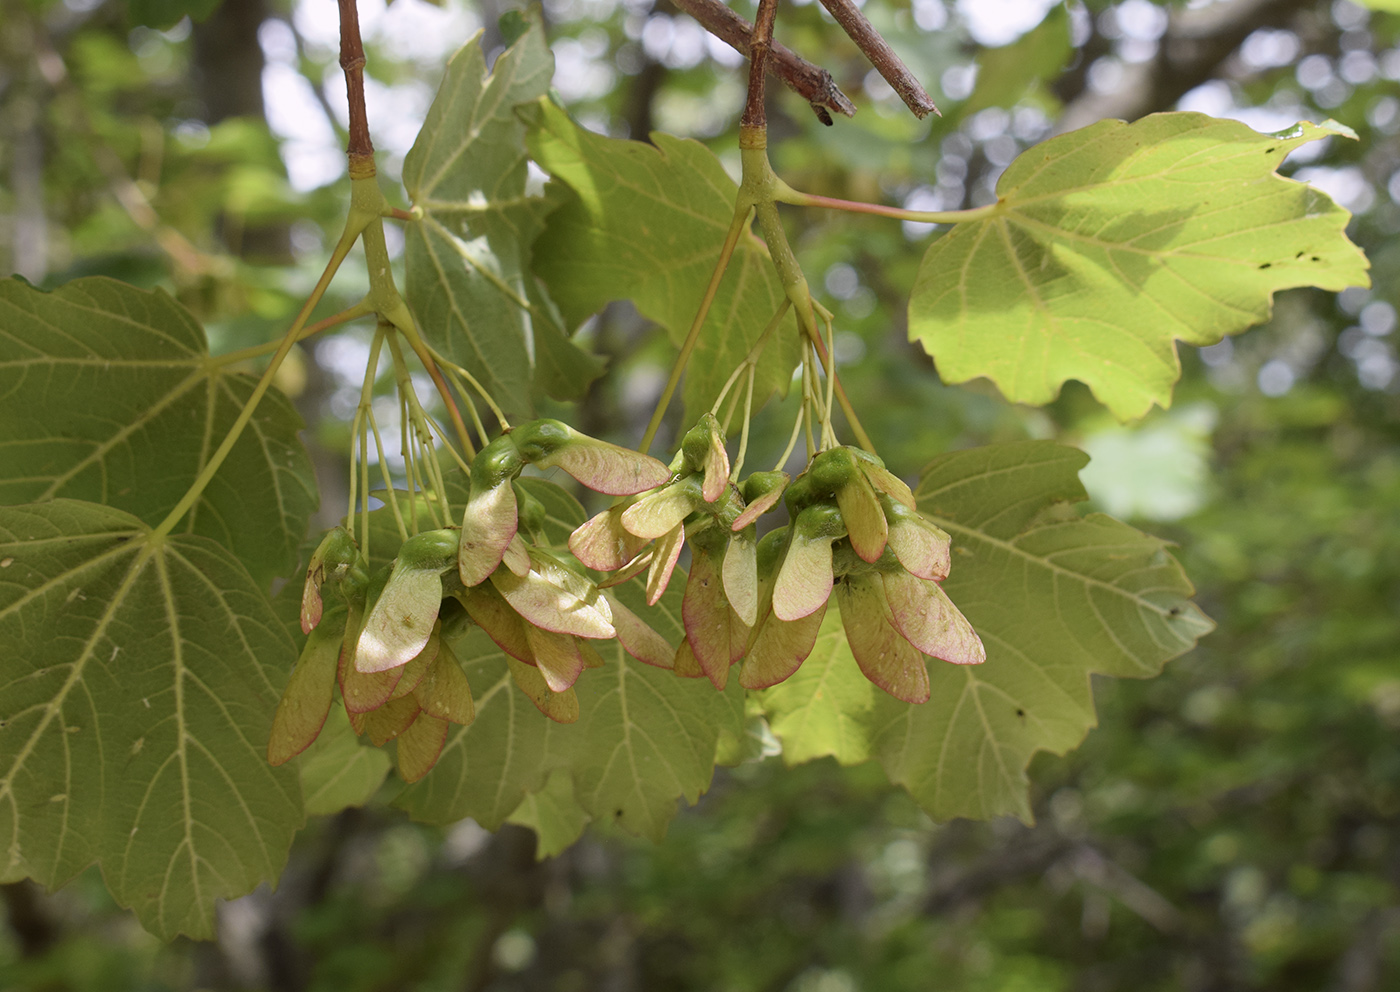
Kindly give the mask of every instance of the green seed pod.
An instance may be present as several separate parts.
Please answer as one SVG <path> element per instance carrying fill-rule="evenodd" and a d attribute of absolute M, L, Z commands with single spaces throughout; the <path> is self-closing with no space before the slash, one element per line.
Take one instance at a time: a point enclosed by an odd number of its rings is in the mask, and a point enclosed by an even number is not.
<path fill-rule="evenodd" d="M 808 470 L 814 492 L 833 496 L 840 490 L 851 483 L 859 472 L 855 459 L 848 448 L 831 449 L 820 453 L 814 458 Z"/>
<path fill-rule="evenodd" d="M 780 494 L 791 480 L 787 472 L 780 471 L 753 472 L 746 478 L 740 486 L 741 492 L 747 504 L 752 505 L 763 498 L 776 492 Z"/>
<path fill-rule="evenodd" d="M 533 538 L 538 538 L 547 518 L 547 511 L 543 503 L 532 495 L 528 490 L 517 483 L 513 483 L 513 488 L 516 496 L 517 504 L 518 526 Z"/>
<path fill-rule="evenodd" d="M 686 470 L 693 472 L 703 472 L 712 450 L 714 439 L 718 437 L 721 448 L 724 441 L 724 435 L 717 420 L 712 414 L 705 413 L 683 437 L 681 448 Z"/>
<path fill-rule="evenodd" d="M 790 531 L 787 525 L 766 533 L 757 543 L 756 554 L 758 573 L 761 579 L 771 577 L 775 568 L 779 565 L 786 549 Z"/>
<path fill-rule="evenodd" d="M 541 468 L 561 468 L 582 484 L 595 491 L 610 495 L 629 495 L 645 491 L 665 483 L 671 476 L 669 469 L 659 461 L 641 453 L 589 437 L 556 420 L 541 419 L 517 428 L 512 435 L 523 458 Z"/>
<path fill-rule="evenodd" d="M 790 518 L 794 518 L 806 507 L 820 500 L 822 496 L 813 484 L 810 471 L 805 471 L 786 487 L 783 498 Z"/>
<path fill-rule="evenodd" d="M 305 580 L 300 620 L 303 633 L 310 633 L 320 621 L 323 609 L 323 589 L 327 587 L 334 588 L 341 583 L 350 569 L 360 557 L 358 547 L 349 531 L 341 525 L 328 531 L 312 555 Z"/>
<path fill-rule="evenodd" d="M 554 453 L 572 441 L 575 434 L 568 426 L 557 420 L 544 418 L 516 426 L 510 436 L 523 459 L 528 462 L 536 463 Z"/>
<path fill-rule="evenodd" d="M 506 480 L 515 478 L 523 468 L 524 460 L 516 446 L 513 435 L 504 435 L 495 439 L 478 453 L 473 460 L 471 468 L 472 495 L 495 488 Z"/>
<path fill-rule="evenodd" d="M 457 563 L 459 531 L 451 527 L 416 534 L 402 544 L 397 556 L 398 567 L 444 572 Z"/>

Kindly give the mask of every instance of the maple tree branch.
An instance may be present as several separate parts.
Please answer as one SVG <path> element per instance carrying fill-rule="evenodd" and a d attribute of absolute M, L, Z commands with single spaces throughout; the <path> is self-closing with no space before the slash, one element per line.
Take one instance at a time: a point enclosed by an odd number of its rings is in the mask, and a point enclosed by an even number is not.
<path fill-rule="evenodd" d="M 364 68 L 366 60 L 359 24 L 356 0 L 339 0 L 341 46 L 339 63 L 345 75 L 349 110 L 349 125 L 347 151 L 351 178 L 367 178 L 375 174 L 374 151 L 368 128 L 364 84 Z"/>
<path fill-rule="evenodd" d="M 855 115 L 856 106 L 840 89 L 828 71 L 804 59 L 776 41 L 771 47 L 766 70 L 781 79 L 787 86 L 807 100 L 824 124 L 831 125 L 830 110 L 848 117 Z M 753 26 L 720 0 L 673 0 L 676 6 L 694 18 L 711 33 L 749 58 Z"/>
<path fill-rule="evenodd" d="M 866 56 L 880 74 L 900 96 L 911 111 L 921 119 L 931 113 L 941 116 L 934 102 L 922 85 L 865 16 L 851 0 L 822 0 L 822 4 Z"/>
<path fill-rule="evenodd" d="M 766 112 L 764 104 L 764 77 L 771 47 L 777 4 L 777 0 L 760 0 L 750 43 L 750 71 L 745 109 L 741 119 L 741 128 L 759 130 L 766 129 Z"/>

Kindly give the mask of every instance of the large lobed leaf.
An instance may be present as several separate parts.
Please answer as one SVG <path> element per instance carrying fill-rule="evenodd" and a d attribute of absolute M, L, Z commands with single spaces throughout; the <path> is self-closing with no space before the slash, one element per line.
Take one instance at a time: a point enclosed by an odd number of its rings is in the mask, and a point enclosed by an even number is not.
<path fill-rule="evenodd" d="M 187 310 L 162 291 L 147 292 L 108 278 L 79 278 L 48 294 L 16 279 L 0 281 L 0 505 L 67 497 L 98 502 L 133 514 L 149 525 L 158 525 L 186 492 L 247 401 L 255 382 L 210 358 L 204 334 Z M 296 434 L 303 422 L 284 397 L 272 388 L 221 468 L 178 530 L 210 537 L 231 550 L 252 574 L 260 589 L 295 569 L 301 539 L 318 500 L 311 464 Z"/>
<path fill-rule="evenodd" d="M 674 344 L 681 344 L 695 316 L 733 216 L 738 189 L 713 153 L 696 141 L 653 133 L 655 145 L 598 136 L 574 124 L 565 112 L 546 100 L 535 105 L 529 145 L 533 158 L 568 190 L 551 187 L 551 195 L 560 202 L 535 250 L 535 265 L 570 324 L 576 324 L 612 300 L 629 299 L 644 316 L 664 326 Z M 689 365 L 684 392 L 687 424 L 708 410 L 731 372 L 744 360 L 785 296 L 763 243 L 746 231 L 738 244 Z M 795 324 L 790 315 L 760 360 L 755 385 L 757 400 L 786 387 L 797 358 Z"/>
<path fill-rule="evenodd" d="M 304 815 L 296 769 L 269 767 L 264 751 L 282 679 L 296 657 L 294 643 L 242 565 L 226 549 L 199 535 L 156 538 L 141 520 L 121 510 L 59 498 L 42 504 L 0 507 L 0 843 L 5 881 L 28 876 L 50 886 L 59 885 L 96 860 L 114 897 L 158 936 L 213 936 L 213 900 L 238 896 L 278 876 Z"/>
<path fill-rule="evenodd" d="M 1366 259 L 1343 233 L 1350 215 L 1321 192 L 1274 173 L 1288 152 L 1304 143 L 1348 131 L 1338 124 L 1301 124 L 1282 135 L 1261 135 L 1241 123 L 1192 113 L 1163 113 L 1130 124 L 1109 120 L 1045 141 L 1019 156 L 997 182 L 998 202 L 984 218 L 959 224 L 932 244 L 922 262 L 909 305 L 909 334 L 934 357 L 943 380 L 955 383 L 986 375 L 1013 401 L 1046 404 L 1068 378 L 1081 380 L 1117 417 L 1143 416 L 1154 403 L 1167 407 L 1180 368 L 1174 341 L 1206 346 L 1268 318 L 1274 291 L 1302 285 L 1334 290 L 1368 283 Z"/>
<path fill-rule="evenodd" d="M 1191 586 L 1162 541 L 1100 514 L 1078 517 L 1067 504 L 1085 497 L 1076 475 L 1088 457 L 1074 449 L 1038 440 L 945 454 L 927 466 L 917 493 L 920 509 L 953 537 L 953 567 L 943 587 L 979 632 L 987 651 L 986 664 L 963 667 L 928 661 L 933 697 L 923 705 L 908 705 L 872 689 L 860 677 L 837 623 L 829 617 L 812 655 L 792 679 L 760 695 L 790 763 L 829 754 L 848 764 L 878 757 L 893 782 L 903 785 L 937 819 L 1012 814 L 1029 819 L 1025 767 L 1036 750 L 1062 753 L 1077 745 L 1095 722 L 1089 674 L 1140 677 L 1156 674 L 1164 662 L 1188 650 L 1212 625 L 1190 601 Z"/>
<path fill-rule="evenodd" d="M 411 199 L 424 215 L 407 229 L 406 295 L 425 338 L 474 375 L 511 414 L 528 411 L 535 384 L 557 398 L 578 399 L 601 370 L 599 362 L 573 344 L 561 327 L 559 316 L 530 271 L 530 248 L 553 204 L 526 193 L 527 169 L 523 125 L 515 109 L 547 93 L 554 62 L 537 19 L 523 36 L 498 58 L 488 76 L 479 36 L 454 55 L 416 141 L 404 162 L 403 181 Z"/>

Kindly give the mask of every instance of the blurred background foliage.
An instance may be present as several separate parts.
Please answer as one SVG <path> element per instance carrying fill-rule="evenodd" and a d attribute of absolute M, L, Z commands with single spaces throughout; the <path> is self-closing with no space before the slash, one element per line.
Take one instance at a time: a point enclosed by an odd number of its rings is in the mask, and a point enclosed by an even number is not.
<path fill-rule="evenodd" d="M 999 172 L 1028 144 L 1095 120 L 1178 108 L 1238 118 L 1263 131 L 1333 116 L 1361 137 L 1306 145 L 1284 167 L 1355 212 L 1351 233 L 1373 259 L 1374 290 L 1284 293 L 1268 326 L 1183 357 L 1176 405 L 1129 426 L 1115 424 L 1073 383 L 1048 409 L 1011 407 L 986 385 L 948 390 L 905 336 L 903 306 L 929 227 L 793 210 L 786 215 L 811 283 L 837 315 L 844 382 L 891 466 L 909 478 L 937 451 L 998 440 L 1049 436 L 1080 444 L 1095 457 L 1084 478 L 1097 506 L 1173 539 L 1218 630 L 1154 681 L 1098 683 L 1100 726 L 1077 752 L 1032 765 L 1037 823 L 932 823 L 873 768 L 785 767 L 775 753 L 727 771 L 659 846 L 594 831 L 563 856 L 537 863 L 529 830 L 422 829 L 388 807 L 393 785 L 372 805 L 308 825 L 281 884 L 222 907 L 217 943 L 160 945 L 114 905 L 92 873 L 51 895 L 25 882 L 1 886 L 0 988 L 46 990 L 753 990 L 757 992 L 1159 990 L 1374 991 L 1400 988 L 1400 371 L 1396 350 L 1400 254 L 1400 17 L 1344 0 L 1238 0 L 1053 4 L 1044 0 L 871 0 L 864 9 L 931 91 L 944 117 L 917 122 L 816 3 L 783 5 L 777 38 L 830 71 L 861 112 L 826 129 L 793 93 L 769 92 L 774 164 L 792 184 L 814 192 L 940 210 L 989 202 Z M 171 290 L 205 322 L 216 351 L 262 342 L 279 332 L 314 280 L 346 207 L 334 0 L 228 0 L 201 23 L 165 23 L 159 1 L 0 0 L 0 266 L 44 287 L 92 273 Z M 736 172 L 741 60 L 665 0 L 545 0 L 560 99 L 591 129 L 640 139 L 656 128 L 706 141 Z M 509 1 L 360 3 L 369 52 L 369 112 L 384 177 L 394 181 L 449 54 L 479 28 L 495 53 Z M 610 368 L 572 418 L 589 433 L 634 441 L 664 378 L 670 349 L 628 306 L 610 306 L 581 332 Z M 348 414 L 367 352 L 367 328 L 312 341 L 280 378 L 306 417 L 331 522 L 343 503 Z M 779 452 L 792 413 L 773 403 L 756 420 L 758 461 Z M 330 314 L 358 298 L 364 283 L 351 265 L 322 308 Z"/>

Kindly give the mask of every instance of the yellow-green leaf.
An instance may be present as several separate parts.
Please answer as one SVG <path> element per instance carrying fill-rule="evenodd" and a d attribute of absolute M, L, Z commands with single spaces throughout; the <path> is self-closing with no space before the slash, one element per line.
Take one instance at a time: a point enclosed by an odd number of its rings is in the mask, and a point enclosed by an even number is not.
<path fill-rule="evenodd" d="M 1144 415 L 1154 403 L 1167 407 L 1180 370 L 1175 341 L 1205 346 L 1268 319 L 1275 291 L 1304 285 L 1331 290 L 1368 285 L 1367 260 L 1343 233 L 1350 215 L 1322 192 L 1274 173 L 1288 152 L 1304 143 L 1350 131 L 1339 124 L 1303 124 L 1278 135 L 1262 135 L 1241 123 L 1192 113 L 1163 113 L 1130 124 L 1109 120 L 1045 141 L 1017 157 L 997 183 L 998 203 L 933 242 L 922 262 L 909 304 L 909 335 L 932 355 L 947 383 L 988 376 L 1012 401 L 1047 404 L 1069 378 L 1084 382 L 1113 413 L 1123 419 Z"/>

